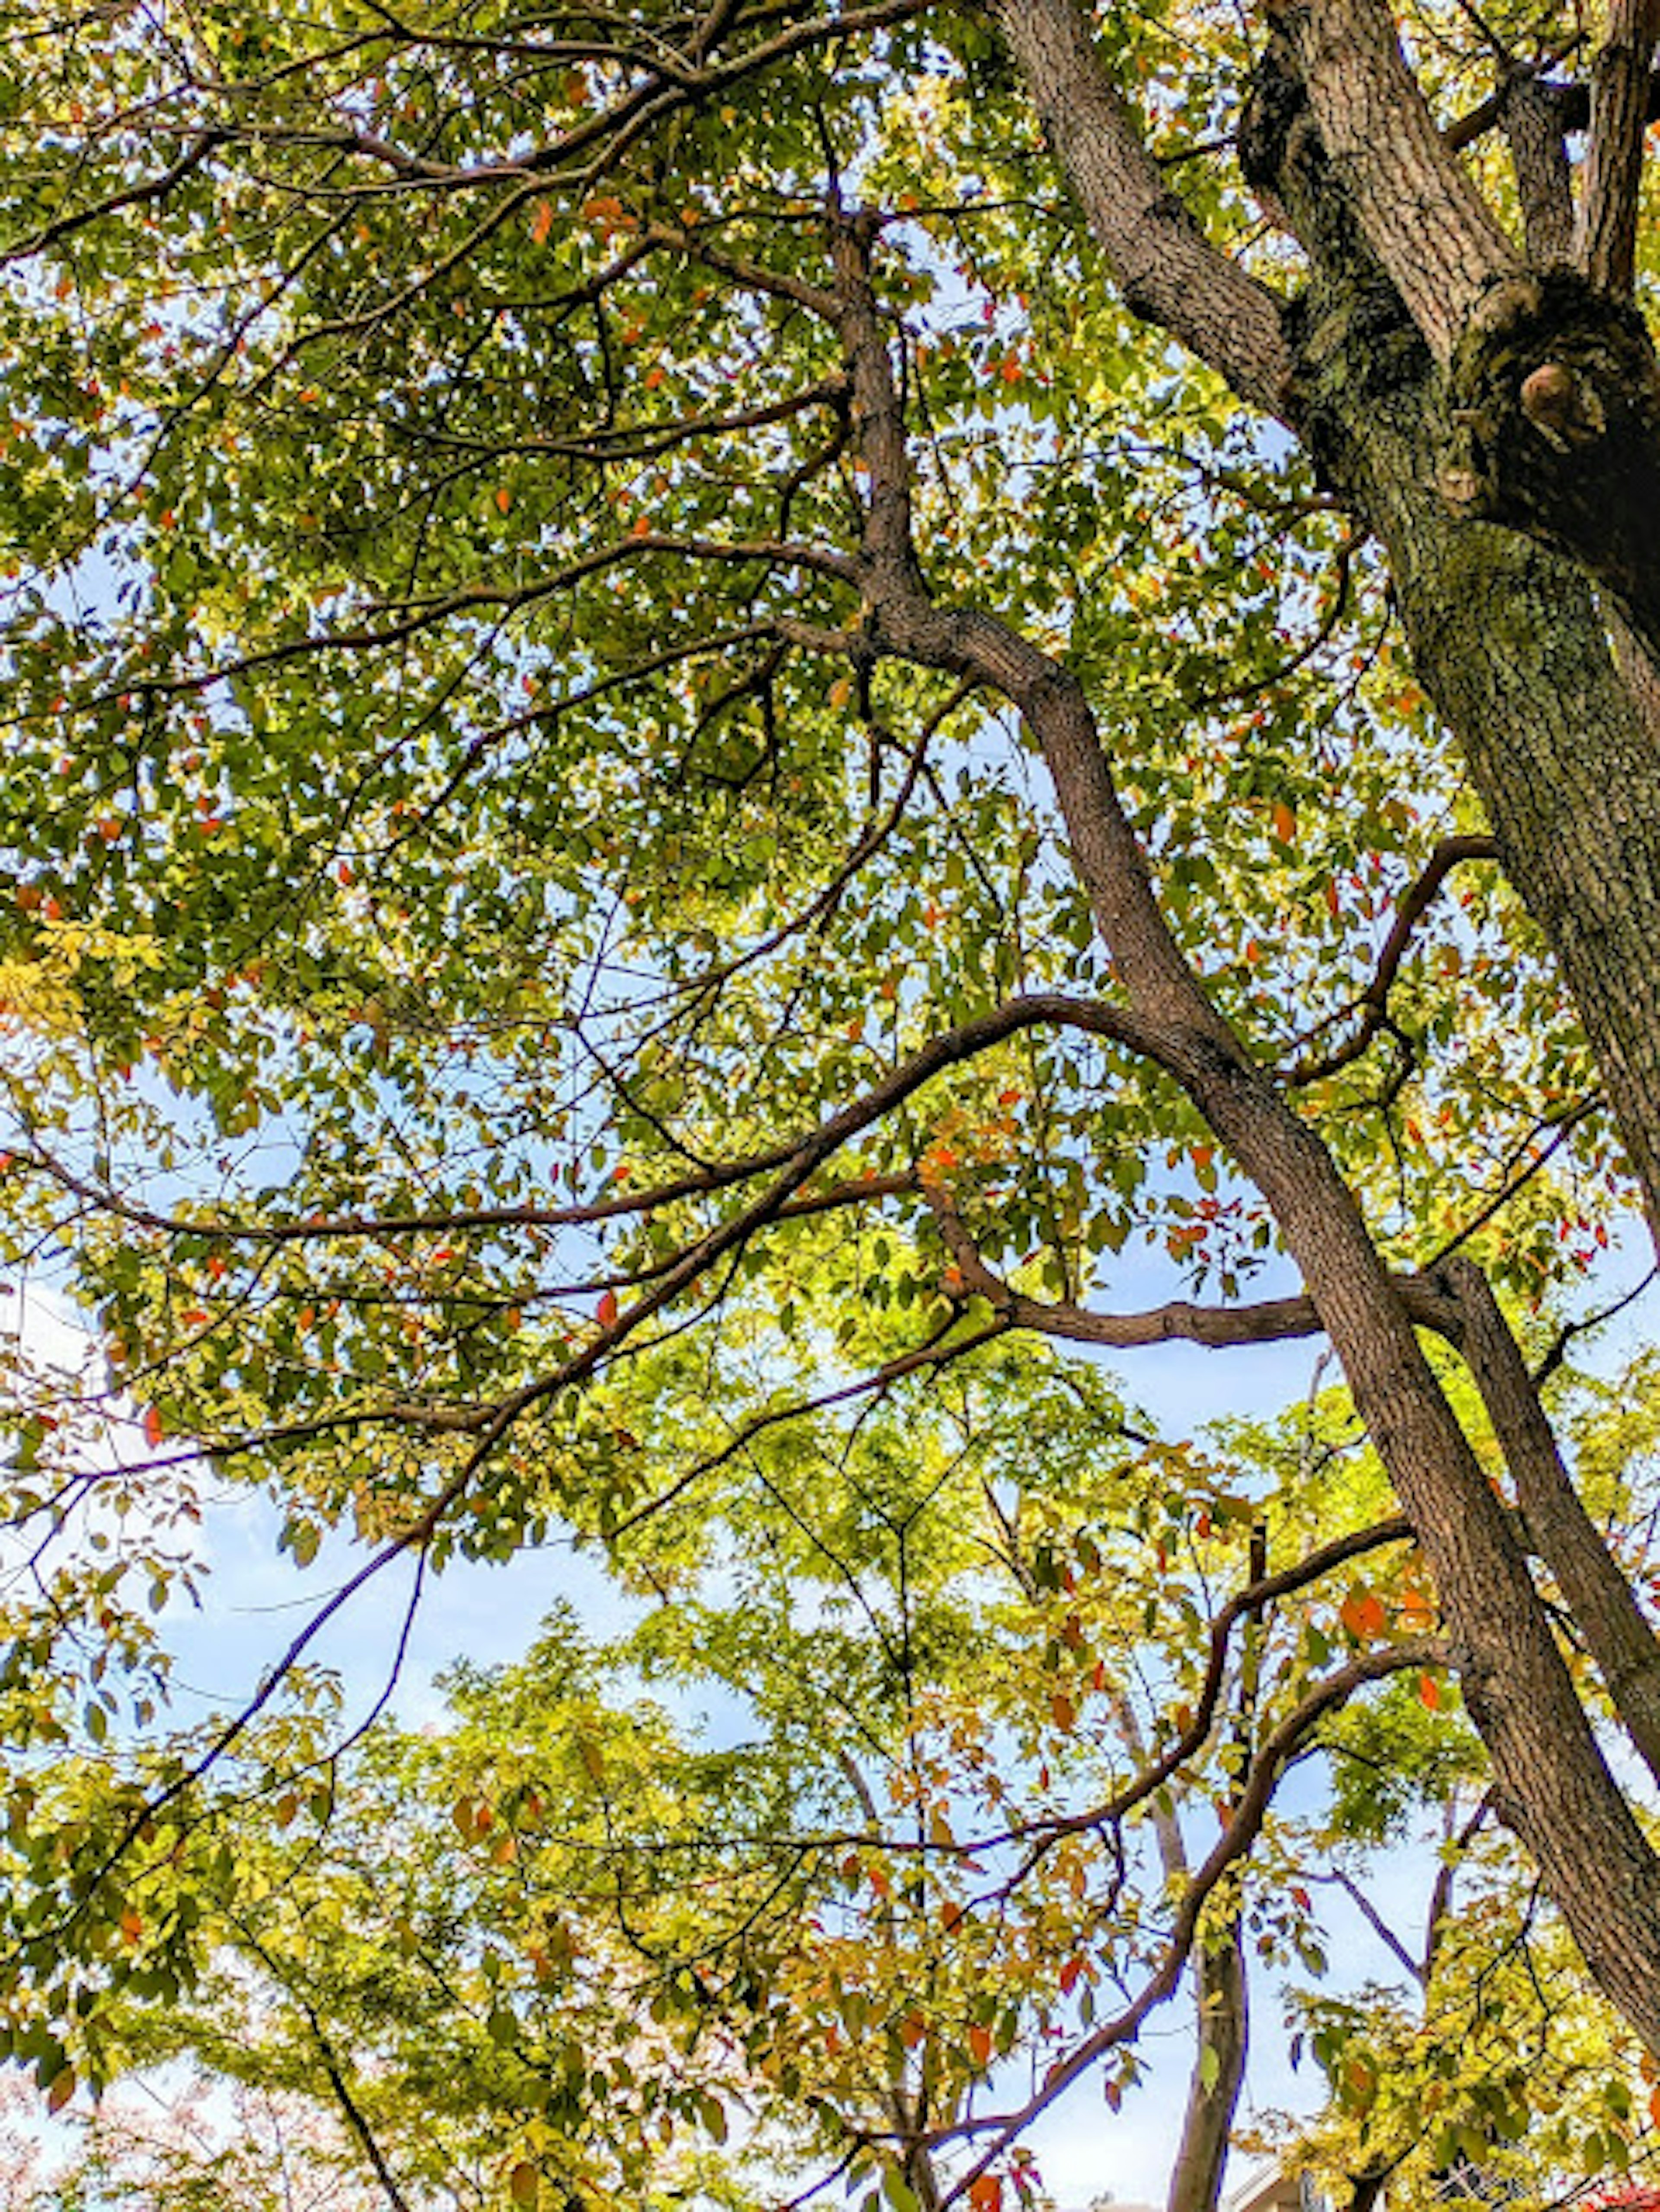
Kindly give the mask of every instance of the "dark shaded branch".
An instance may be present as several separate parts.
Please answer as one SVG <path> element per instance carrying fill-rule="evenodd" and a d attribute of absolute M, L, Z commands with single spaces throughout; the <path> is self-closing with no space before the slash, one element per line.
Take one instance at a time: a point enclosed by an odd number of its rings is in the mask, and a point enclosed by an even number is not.
<path fill-rule="evenodd" d="M 161 200 L 200 167 L 216 149 L 226 143 L 232 134 L 217 127 L 201 131 L 167 169 L 155 177 L 111 195 L 94 206 L 57 217 L 21 244 L 0 252 L 0 266 L 5 266 L 47 250 L 104 218 Z"/>
<path fill-rule="evenodd" d="M 1566 149 L 1560 106 L 1535 74 L 1520 71 L 1511 76 L 1505 92 L 1502 120 L 1514 172 L 1528 258 L 1533 265 L 1547 268 L 1572 259 L 1575 217 L 1571 167 Z"/>
<path fill-rule="evenodd" d="M 1179 1340 L 1216 1349 L 1304 1338 L 1323 1333 L 1323 1325 L 1310 1297 L 1293 1296 L 1234 1306 L 1207 1306 L 1181 1299 L 1134 1313 L 1103 1314 L 1067 1301 L 1041 1301 L 1015 1291 L 989 1267 L 939 1185 L 925 1181 L 921 1187 L 965 1291 L 983 1297 L 1008 1325 L 1053 1337 L 1124 1350 Z M 1395 1288 L 1417 1323 L 1444 1332 L 1449 1317 L 1446 1299 L 1432 1279 L 1426 1276 L 1395 1277 Z"/>
<path fill-rule="evenodd" d="M 1352 1006 L 1320 1025 L 1323 1030 L 1354 1012 L 1362 1017 L 1357 1030 L 1340 1047 L 1317 1060 L 1299 1060 L 1286 1079 L 1298 1086 L 1324 1079 L 1359 1058 L 1386 1019 L 1389 996 L 1417 927 L 1452 868 L 1468 860 L 1494 860 L 1501 857 L 1496 840 L 1487 836 L 1468 835 L 1447 837 L 1435 846 L 1420 875 L 1403 896 L 1371 979 Z"/>

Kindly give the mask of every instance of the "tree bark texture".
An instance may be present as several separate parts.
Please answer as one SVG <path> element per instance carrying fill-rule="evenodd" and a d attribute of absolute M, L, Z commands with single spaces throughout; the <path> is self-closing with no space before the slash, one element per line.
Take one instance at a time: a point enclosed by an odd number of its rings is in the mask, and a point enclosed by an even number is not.
<path fill-rule="evenodd" d="M 1239 147 L 1246 174 L 1286 210 L 1310 258 L 1311 282 L 1283 325 L 1296 362 L 1287 412 L 1323 474 L 1377 532 L 1392 568 L 1408 635 L 1427 689 L 1464 749 L 1514 881 L 1553 942 L 1597 1054 L 1655 1224 L 1660 1224 L 1660 1004 L 1649 980 L 1660 934 L 1660 761 L 1614 660 L 1592 580 L 1611 587 L 1651 658 L 1660 634 L 1660 561 L 1641 467 L 1609 480 L 1607 457 L 1629 447 L 1660 459 L 1660 411 L 1649 392 L 1647 332 L 1571 271 L 1530 277 L 1488 220 L 1449 179 L 1444 147 L 1428 148 L 1386 9 L 1320 1 L 1300 12 L 1304 50 L 1283 21 L 1274 32 Z M 1324 1147 L 1219 1020 L 1164 927 L 1085 699 L 1055 663 L 985 617 L 923 607 L 899 562 L 885 556 L 872 595 L 901 650 L 992 683 L 1019 707 L 1049 766 L 1079 877 L 1137 1016 L 1164 1034 L 1164 1061 L 1269 1205 L 1341 1360 L 1358 1407 L 1432 1569 L 1452 1632 L 1468 1706 L 1493 1759 L 1497 1806 L 1533 1855 L 1596 1979 L 1651 2046 L 1660 2051 L 1660 1867 L 1602 1757 L 1512 1530 L 1426 1358 L 1353 1200 Z M 1049 35 L 1059 0 L 1004 0 L 1003 22 L 1087 216 L 1122 266 L 1130 246 L 1122 195 L 1110 191 L 1064 119 L 1089 106 L 1088 42 Z M 1419 207 L 1412 240 L 1390 226 L 1389 197 L 1419 190 L 1446 196 L 1444 252 L 1428 286 L 1409 266 L 1425 222 Z M 1206 357 L 1254 382 L 1254 349 L 1231 362 L 1226 345 Z M 1325 106 L 1317 124 L 1302 76 L 1311 66 Z M 1578 543 L 1595 509 L 1600 528 L 1592 561 Z M 1193 319 L 1178 300 L 1168 321 L 1193 343 Z M 1336 124 L 1341 162 L 1329 159 L 1320 127 Z M 1369 134 L 1394 132 L 1407 114 L 1390 155 Z"/>
<path fill-rule="evenodd" d="M 1643 695 L 1620 672 L 1596 589 L 1576 562 L 1534 537 L 1479 517 L 1487 479 L 1468 467 L 1474 441 L 1489 434 L 1460 404 L 1459 364 L 1442 378 L 1336 182 L 1285 50 L 1269 49 L 1241 147 L 1249 175 L 1262 180 L 1286 205 L 1311 257 L 1311 281 L 1286 318 L 1297 357 L 1299 423 L 1317 470 L 1373 527 L 1385 551 L 1416 671 L 1467 760 L 1515 887 L 1549 941 L 1595 1054 L 1652 1224 L 1660 1225 L 1660 998 L 1652 978 L 1660 933 L 1660 755 Z M 1583 280 L 1567 271 L 1520 283 L 1528 299 L 1584 300 Z M 1660 474 L 1641 525 L 1646 559 L 1660 581 Z M 1549 451 L 1517 399 L 1491 450 L 1521 438 Z M 1501 316 L 1485 331 L 1488 369 L 1503 347 Z M 1596 317 L 1635 315 L 1602 301 Z M 1660 471 L 1660 434 L 1646 441 Z M 1512 360 L 1511 386 L 1520 394 L 1520 362 Z"/>
<path fill-rule="evenodd" d="M 1214 2212 L 1220 2197 L 1233 2121 L 1243 2080 L 1248 2049 L 1249 2015 L 1243 1928 L 1237 1914 L 1222 1930 L 1195 1947 L 1193 1968 L 1199 2033 L 1198 2063 L 1192 2072 L 1181 2138 L 1166 2201 L 1166 2212 Z"/>

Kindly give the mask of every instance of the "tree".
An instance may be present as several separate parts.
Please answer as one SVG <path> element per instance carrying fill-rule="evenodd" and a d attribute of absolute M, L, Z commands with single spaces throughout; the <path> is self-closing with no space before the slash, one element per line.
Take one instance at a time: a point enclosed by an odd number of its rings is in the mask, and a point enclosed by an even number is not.
<path fill-rule="evenodd" d="M 1660 1771 L 1660 1668 L 1640 1588 L 1583 1504 L 1517 1338 L 1632 1184 L 1657 1210 L 1654 747 L 1656 369 L 1633 289 L 1653 23 L 1616 0 L 1578 85 L 1579 24 L 1425 9 L 1401 38 L 1381 0 L 1310 0 L 1252 43 L 1201 6 L 1093 26 L 1058 0 L 973 16 L 877 0 L 868 7 L 556 16 L 494 9 L 94 15 L 61 36 L 21 12 L 10 46 L 12 690 L 9 1249 L 18 1266 L 60 1243 L 148 1440 L 112 1477 L 85 1442 L 108 1407 L 17 1376 L 18 1526 L 40 1531 L 47 1604 L 23 1604 L 10 1690 L 25 1745 L 111 1732 L 110 1656 L 145 1662 L 125 1559 L 52 1547 L 71 1507 L 125 1509 L 151 1561 L 196 1452 L 277 1490 L 299 1563 L 344 1518 L 390 1563 L 510 1552 L 560 1518 L 612 1543 L 727 1447 L 672 1462 L 676 1393 L 742 1389 L 769 1427 L 824 1393 L 872 1398 L 1033 1332 L 1108 1347 L 1327 1335 L 1425 1558 L 1496 1792 L 1604 1993 L 1660 2047 L 1660 1869 L 1594 1724 L 1604 1697 L 1651 1771 Z M 18 2046 L 52 2076 L 120 1946 L 133 1869 L 217 1850 L 198 1790 L 258 1716 L 142 1769 L 110 1759 L 69 1836 L 24 1832 Z M 1219 1304 L 1104 1313 L 1085 1292 L 1145 1230 Z M 1511 1489 L 1491 1482 L 1423 1330 L 1455 1347 L 1498 1439 Z M 1427 958 L 1417 939 L 1455 869 L 1463 904 Z M 1282 1297 L 1240 1295 L 1273 1252 L 1301 1278 Z"/>
<path fill-rule="evenodd" d="M 1382 2027 L 1323 1989 L 1315 1882 L 1479 1762 L 1479 1747 L 1400 1619 L 1423 1608 L 1400 1516 L 1366 1522 L 1382 1480 L 1350 1453 L 1313 1472 L 1304 1446 L 1347 1410 L 1328 1407 L 1278 1443 L 1286 1474 L 1195 1459 L 1173 1496 L 1166 1452 L 1134 1447 L 1110 1393 L 1011 1359 L 861 1424 L 793 1424 L 725 1480 L 721 1519 L 765 1528 L 735 1568 L 710 1534 L 710 1506 L 651 1522 L 626 1553 L 631 1579 L 673 1590 L 610 1650 L 592 1648 L 566 1613 L 513 1668 L 453 1676 L 447 1725 L 377 1733 L 334 1765 L 323 1822 L 245 1764 L 230 1789 L 270 1811 L 239 1819 L 235 1857 L 189 1882 L 210 1969 L 177 2006 L 119 2006 L 106 2026 L 125 2068 L 183 2057 L 252 2094 L 305 2097 L 356 2136 L 390 2206 L 509 2196 L 561 2203 L 775 2204 L 804 2170 L 931 2208 L 1004 2164 L 1023 2203 L 1038 2185 L 1021 2136 L 1069 2082 L 1099 2069 L 1115 2104 L 1138 2081 L 1138 2031 L 1193 1957 L 1202 2032 L 1177 2187 L 1183 2202 L 1213 2203 L 1243 2061 L 1244 1954 L 1304 1983 L 1323 2063 L 1345 2086 L 1372 2065 Z M 1455 1856 L 1434 1874 L 1475 2016 L 1487 2021 L 1498 1976 L 1512 2002 L 1498 2100 L 1485 2063 L 1444 2037 L 1451 2084 L 1402 2081 L 1377 2117 L 1420 2142 L 1474 2140 L 1495 2117 L 1538 2136 L 1548 2077 L 1585 2062 L 1548 2016 L 1518 2049 L 1527 1947 L 1489 1917 L 1454 1917 Z M 1338 1758 L 1335 1842 L 1274 1809 L 1280 1773 L 1316 1755 Z M 682 1703 L 714 1693 L 729 1743 L 700 1742 L 637 1688 L 641 1674 Z M 1310 1534 L 1342 1498 L 1358 1528 L 1310 1555 Z M 1617 2052 L 1597 2077 L 1633 2107 L 1630 2059 Z M 1014 1430 L 1025 1444 L 1020 1487 L 992 1475 Z M 1392 1802 L 1359 1783 L 1387 1744 Z M 1406 1695 L 1376 1714 L 1350 1702 L 1392 1680 Z M 1337 2123 L 1351 2137 L 1363 2102 L 1351 2093 Z M 1508 1912 L 1528 1883 L 1489 1883 Z"/>

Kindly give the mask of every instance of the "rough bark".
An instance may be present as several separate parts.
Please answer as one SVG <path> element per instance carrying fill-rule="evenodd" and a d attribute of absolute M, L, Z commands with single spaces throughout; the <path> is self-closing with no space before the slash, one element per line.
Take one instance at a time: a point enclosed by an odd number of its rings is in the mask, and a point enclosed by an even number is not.
<path fill-rule="evenodd" d="M 1417 328 L 1438 361 L 1449 358 L 1470 316 L 1491 285 L 1520 269 L 1517 256 L 1441 132 L 1402 54 L 1392 13 L 1384 0 L 1298 0 L 1275 11 L 1276 34 L 1292 54 L 1332 169 L 1334 186 L 1351 206 L 1367 245 L 1400 294 Z"/>
<path fill-rule="evenodd" d="M 1441 489 L 1456 513 L 1500 522 L 1568 554 L 1591 579 L 1614 595 L 1651 654 L 1660 650 L 1660 371 L 1649 329 L 1638 310 L 1570 270 L 1517 275 L 1493 286 L 1467 319 L 1450 361 L 1450 452 L 1441 474 Z"/>
<path fill-rule="evenodd" d="M 1238 393 L 1272 415 L 1285 415 L 1293 361 L 1280 327 L 1280 304 L 1272 292 L 1211 246 L 1150 153 L 1128 102 L 1097 64 L 1087 24 L 1074 0 L 995 0 L 998 19 L 1051 141 L 1075 185 L 1130 309 L 1174 332 L 1199 356 L 1219 368 Z"/>
<path fill-rule="evenodd" d="M 1335 180 L 1289 57 L 1280 46 L 1266 56 L 1241 145 L 1249 175 L 1263 177 L 1294 213 L 1315 266 L 1292 319 L 1304 434 L 1317 467 L 1371 523 L 1388 557 L 1403 625 L 1420 679 L 1466 757 L 1512 882 L 1548 939 L 1584 1026 L 1653 1223 L 1660 1224 L 1660 994 L 1653 988 L 1653 947 L 1660 942 L 1660 754 L 1639 698 L 1616 665 L 1599 599 L 1580 568 L 1533 538 L 1454 511 L 1444 493 L 1466 471 L 1472 428 L 1456 422 L 1446 387 Z M 1582 296 L 1581 280 L 1563 271 L 1541 282 Z"/>
<path fill-rule="evenodd" d="M 1525 249 L 1529 264 L 1540 269 L 1570 264 L 1573 257 L 1575 215 L 1570 170 L 1559 102 L 1535 75 L 1519 72 L 1511 76 L 1504 89 L 1500 117 L 1510 151 L 1523 223 Z"/>
<path fill-rule="evenodd" d="M 1448 1261 L 1441 1273 L 1461 1317 L 1455 1337 L 1479 1389 L 1512 1479 L 1529 1539 L 1548 1566 L 1628 1735 L 1657 1782 L 1660 1782 L 1660 1644 L 1573 1484 L 1517 1342 L 1483 1273 L 1462 1256 Z"/>
<path fill-rule="evenodd" d="M 1594 286 L 1627 295 L 1633 288 L 1644 137 L 1648 115 L 1651 64 L 1660 28 L 1660 0 L 1613 0 L 1608 38 L 1593 63 L 1590 91 L 1589 137 L 1576 260 Z"/>

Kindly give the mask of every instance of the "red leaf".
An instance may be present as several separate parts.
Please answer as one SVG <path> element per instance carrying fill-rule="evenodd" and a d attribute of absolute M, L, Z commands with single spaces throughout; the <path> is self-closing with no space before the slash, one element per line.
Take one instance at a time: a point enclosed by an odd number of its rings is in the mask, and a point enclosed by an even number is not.
<path fill-rule="evenodd" d="M 609 1328 L 617 1322 L 619 1310 L 617 1298 L 614 1291 L 608 1290 L 600 1296 L 597 1309 L 597 1318 L 601 1328 Z"/>
<path fill-rule="evenodd" d="M 143 1418 L 143 1431 L 147 1443 L 152 1449 L 158 1448 L 163 1441 L 166 1432 L 161 1414 L 155 1407 L 152 1406 L 146 1409 Z"/>

